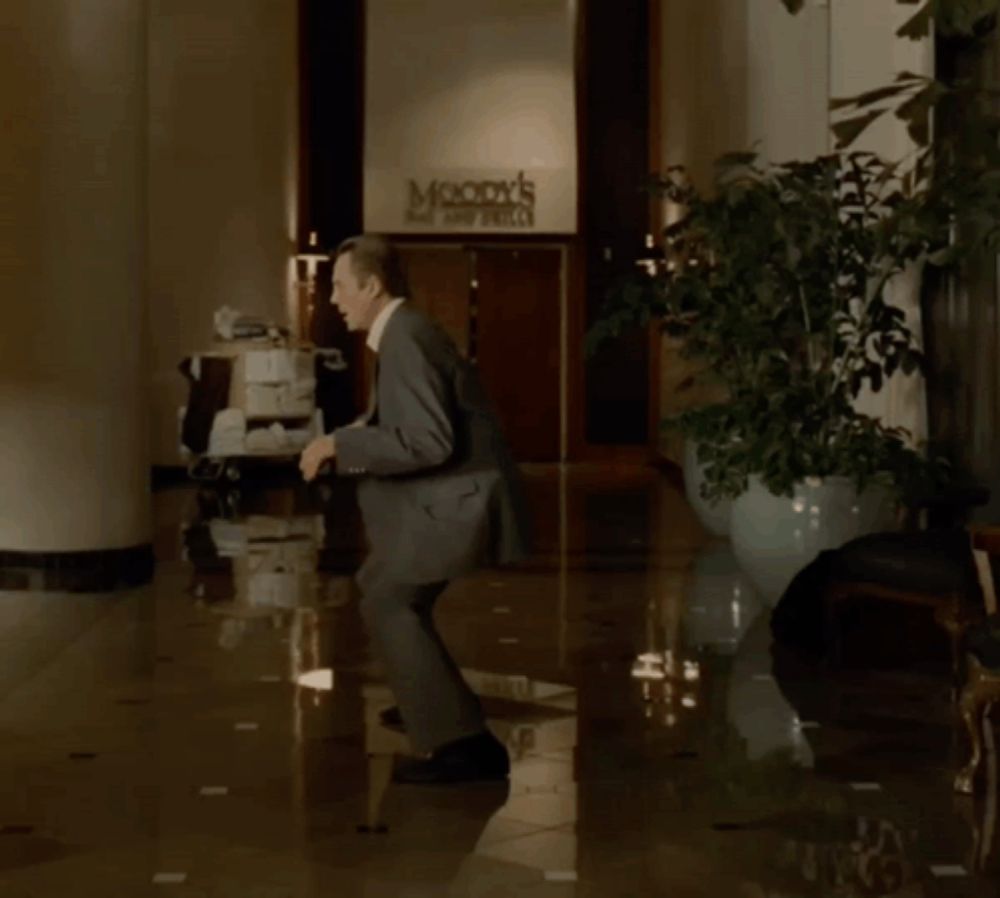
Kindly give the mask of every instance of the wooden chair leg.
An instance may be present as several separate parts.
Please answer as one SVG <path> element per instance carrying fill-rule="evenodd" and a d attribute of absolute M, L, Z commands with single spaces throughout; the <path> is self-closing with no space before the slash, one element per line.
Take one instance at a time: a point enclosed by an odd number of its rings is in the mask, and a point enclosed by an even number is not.
<path fill-rule="evenodd" d="M 969 679 L 961 694 L 960 711 L 969 736 L 972 754 L 968 764 L 960 771 L 955 780 L 954 787 L 957 792 L 968 795 L 973 794 L 975 777 L 982 759 L 983 743 L 984 708 L 991 702 L 982 673 L 982 668 L 973 659 L 969 659 Z"/>
<path fill-rule="evenodd" d="M 982 756 L 982 746 L 983 704 L 971 684 L 964 688 L 961 699 L 961 714 L 969 735 L 972 751 L 972 755 L 967 765 L 960 771 L 955 780 L 954 787 L 956 791 L 962 794 L 971 795 L 974 790 L 974 781 Z"/>
<path fill-rule="evenodd" d="M 945 630 L 948 635 L 951 653 L 952 671 L 952 692 L 953 700 L 957 700 L 966 678 L 966 659 L 964 649 L 965 632 L 970 622 L 961 607 L 962 595 L 952 594 L 935 611 L 934 617 L 937 624 Z"/>
<path fill-rule="evenodd" d="M 982 871 L 986 869 L 986 865 L 993 847 L 996 828 L 997 806 L 997 759 L 993 731 L 989 719 L 991 705 L 986 710 L 983 721 L 984 725 L 982 730 L 984 737 L 986 760 L 986 779 L 985 800 L 982 813 L 982 824 L 980 831 L 979 849 L 974 869 Z"/>
<path fill-rule="evenodd" d="M 957 695 L 967 677 L 967 663 L 964 649 L 965 629 L 964 621 L 957 617 L 951 622 L 947 628 L 950 640 L 952 667 L 952 689 L 953 695 Z"/>

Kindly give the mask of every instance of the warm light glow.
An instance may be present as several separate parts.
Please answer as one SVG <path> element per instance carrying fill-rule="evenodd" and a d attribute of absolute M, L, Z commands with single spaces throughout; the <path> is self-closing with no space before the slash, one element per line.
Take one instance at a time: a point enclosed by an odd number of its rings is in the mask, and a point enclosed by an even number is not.
<path fill-rule="evenodd" d="M 663 681 L 665 678 L 665 673 L 661 670 L 634 665 L 631 674 L 634 679 Z"/>
<path fill-rule="evenodd" d="M 665 679 L 666 675 L 663 669 L 661 656 L 654 653 L 645 653 L 639 655 L 633 663 L 631 671 L 631 675 L 634 679 L 647 680 L 661 680 Z"/>
<path fill-rule="evenodd" d="M 299 319 L 299 305 L 297 295 L 297 290 L 299 281 L 295 257 L 289 257 L 287 262 L 285 278 L 285 306 L 286 316 L 290 326 L 290 332 L 297 335 L 301 334 L 301 323 Z"/>
<path fill-rule="evenodd" d="M 332 691 L 334 688 L 334 674 L 332 669 L 319 669 L 308 671 L 297 676 L 296 681 L 300 687 L 319 691 Z"/>
<path fill-rule="evenodd" d="M 295 256 L 297 260 L 305 263 L 308 277 L 314 278 L 316 273 L 317 268 L 320 263 L 329 259 L 329 253 L 320 252 L 318 234 L 314 231 L 310 231 L 308 238 L 308 248 L 306 252 L 299 253 Z"/>

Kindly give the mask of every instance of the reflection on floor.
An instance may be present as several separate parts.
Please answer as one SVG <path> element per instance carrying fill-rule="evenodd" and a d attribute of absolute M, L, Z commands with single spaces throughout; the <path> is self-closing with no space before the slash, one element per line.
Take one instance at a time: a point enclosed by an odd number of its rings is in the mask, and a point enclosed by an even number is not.
<path fill-rule="evenodd" d="M 379 727 L 377 712 L 393 702 L 368 651 L 348 577 L 363 547 L 350 484 L 248 490 L 234 501 L 183 487 L 156 494 L 158 574 L 151 588 L 111 596 L 1 592 L 0 757 L 5 785 L 0 812 L 0 896 L 264 896 L 415 896 L 672 896 L 996 896 L 1000 879 L 995 820 L 996 768 L 976 800 L 953 796 L 950 779 L 965 750 L 945 679 L 890 671 L 829 677 L 774 668 L 766 609 L 738 570 L 726 545 L 703 534 L 679 492 L 654 470 L 536 469 L 528 471 L 540 536 L 537 554 L 516 571 L 489 572 L 453 585 L 440 606 L 440 626 L 515 761 L 509 787 L 402 787 L 389 784 L 391 753 L 406 750 L 405 737 Z"/>

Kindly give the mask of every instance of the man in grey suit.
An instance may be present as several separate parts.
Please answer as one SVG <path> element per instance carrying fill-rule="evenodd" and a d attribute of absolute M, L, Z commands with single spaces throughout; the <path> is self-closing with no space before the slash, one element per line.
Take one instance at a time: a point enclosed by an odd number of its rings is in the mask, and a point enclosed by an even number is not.
<path fill-rule="evenodd" d="M 362 595 L 361 611 L 383 660 L 399 708 L 383 713 L 383 721 L 404 726 L 419 756 L 395 768 L 396 782 L 427 783 L 506 779 L 509 771 L 508 752 L 488 729 L 479 701 L 465 682 L 435 628 L 432 608 L 450 580 L 484 565 L 511 563 L 525 556 L 527 544 L 527 518 L 515 467 L 475 369 L 460 356 L 453 342 L 432 320 L 404 300 L 406 288 L 397 251 L 382 237 L 365 235 L 345 241 L 335 253 L 332 302 L 344 316 L 349 329 L 367 331 L 367 344 L 378 356 L 373 400 L 365 417 L 314 441 L 303 451 L 300 466 L 306 480 L 312 480 L 326 460 L 335 459 L 338 473 L 359 476 L 358 498 L 371 549 L 356 578 Z"/>

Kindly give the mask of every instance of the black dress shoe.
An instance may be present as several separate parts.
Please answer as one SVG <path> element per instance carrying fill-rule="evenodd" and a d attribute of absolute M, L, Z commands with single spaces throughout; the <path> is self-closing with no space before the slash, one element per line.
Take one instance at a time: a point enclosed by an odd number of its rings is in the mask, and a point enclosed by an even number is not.
<path fill-rule="evenodd" d="M 393 773 L 393 781 L 397 783 L 420 784 L 433 784 L 494 781 L 503 781 L 509 776 L 510 764 L 506 748 L 488 731 L 449 743 L 439 748 L 428 759 L 409 759 L 399 764 Z"/>
<path fill-rule="evenodd" d="M 386 728 L 400 732 L 405 732 L 406 729 L 400 712 L 398 706 L 392 706 L 380 712 L 379 716 L 381 724 Z"/>

